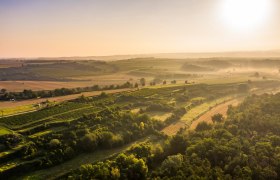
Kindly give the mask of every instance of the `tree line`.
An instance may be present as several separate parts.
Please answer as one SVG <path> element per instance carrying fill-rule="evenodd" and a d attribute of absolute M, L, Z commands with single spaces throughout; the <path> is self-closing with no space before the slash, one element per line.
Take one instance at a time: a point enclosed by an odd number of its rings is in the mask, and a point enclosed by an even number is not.
<path fill-rule="evenodd" d="M 94 91 L 110 90 L 119 89 L 130 88 L 134 87 L 134 86 L 131 82 L 127 82 L 121 85 L 114 85 L 106 86 L 102 87 L 98 85 L 96 85 L 89 87 L 68 88 L 62 88 L 51 90 L 34 91 L 25 89 L 21 92 L 9 92 L 5 89 L 1 89 L 0 92 L 0 101 L 20 100 L 32 99 L 39 98 L 47 98 L 52 97 L 69 95 L 74 94 L 78 94 L 83 92 Z"/>

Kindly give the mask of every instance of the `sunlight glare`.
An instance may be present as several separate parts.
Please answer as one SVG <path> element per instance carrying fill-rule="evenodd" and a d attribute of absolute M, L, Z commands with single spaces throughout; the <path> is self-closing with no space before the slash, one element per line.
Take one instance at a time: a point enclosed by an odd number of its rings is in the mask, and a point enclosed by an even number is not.
<path fill-rule="evenodd" d="M 223 22 L 225 23 L 228 28 L 230 28 L 235 31 L 252 31 L 261 26 L 264 25 L 265 22 L 269 17 L 271 11 L 272 5 L 272 1 L 270 0 L 223 0 L 221 4 L 221 9 Z"/>

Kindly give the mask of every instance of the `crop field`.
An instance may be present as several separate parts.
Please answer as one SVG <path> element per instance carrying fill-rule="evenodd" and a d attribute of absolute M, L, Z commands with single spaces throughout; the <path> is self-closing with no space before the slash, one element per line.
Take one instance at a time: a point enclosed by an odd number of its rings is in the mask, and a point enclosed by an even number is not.
<path fill-rule="evenodd" d="M 31 104 L 32 105 L 26 105 L 13 107 L 5 108 L 1 108 L 1 116 L 7 116 L 14 115 L 20 113 L 28 112 L 29 111 L 33 111 L 37 109 L 36 106 Z"/>
<path fill-rule="evenodd" d="M 12 133 L 12 131 L 6 128 L 2 127 L 0 127 L 0 136 L 5 135 Z"/>
<path fill-rule="evenodd" d="M 224 97 L 215 100 L 203 103 L 193 108 L 192 108 L 183 115 L 179 121 L 168 126 L 163 129 L 162 132 L 170 136 L 173 135 L 175 135 L 180 129 L 189 128 L 192 123 L 197 121 L 196 119 L 198 118 L 205 113 L 209 111 L 209 109 L 210 109 L 218 105 L 219 104 L 224 102 L 232 98 L 233 97 Z M 197 98 L 195 99 L 201 99 L 199 98 L 201 97 Z"/>
<path fill-rule="evenodd" d="M 27 113 L 6 117 L 0 118 L 1 131 L 0 139 L 4 144 L 1 153 L 0 161 L 2 162 L 0 166 L 1 171 L 0 176 L 12 176 L 13 172 L 23 168 L 28 168 L 32 163 L 33 170 L 21 172 L 24 177 L 36 177 L 40 176 L 50 178 L 51 176 L 50 172 L 56 173 L 61 172 L 66 173 L 84 163 L 99 161 L 113 156 L 124 151 L 133 144 L 145 139 L 150 136 L 158 136 L 158 132 L 171 136 L 175 135 L 181 128 L 192 128 L 192 123 L 200 120 L 204 113 L 210 110 L 212 114 L 217 112 L 210 109 L 215 110 L 215 106 L 222 104 L 239 95 L 244 95 L 248 93 L 239 88 L 244 86 L 244 83 L 230 83 L 222 84 L 218 84 L 189 84 L 161 85 L 131 90 L 131 89 L 115 91 L 101 94 L 89 93 L 83 98 L 79 98 L 79 96 L 64 97 L 64 101 L 58 102 L 35 111 Z M 255 88 L 263 86 L 263 84 L 259 82 L 255 84 L 250 83 L 250 87 Z M 60 154 L 64 152 L 61 159 L 53 154 Z M 89 150 L 89 144 L 95 148 Z M 51 168 L 51 171 L 46 170 L 47 166 Z M 16 158 L 19 156 L 23 157 L 20 159 Z M 268 83 L 275 84 L 268 81 Z"/>
<path fill-rule="evenodd" d="M 105 92 L 109 94 L 114 93 L 116 93 L 124 91 L 131 91 L 134 89 L 119 89 L 115 90 L 109 90 L 99 91 L 87 92 L 76 94 L 63 96 L 46 98 L 35 99 L 20 101 L 10 101 L 0 102 L 0 106 L 4 116 L 16 114 L 24 112 L 31 111 L 36 109 L 36 105 L 43 103 L 44 103 L 47 101 L 48 101 L 52 103 L 58 103 L 60 102 L 72 100 L 77 98 L 81 96 L 89 97 L 90 96 L 96 96 L 100 94 L 101 92 Z"/>
<path fill-rule="evenodd" d="M 128 81 L 132 83 L 139 83 L 139 79 L 143 77 L 147 79 L 147 84 L 156 80 L 160 83 L 164 80 L 167 80 L 169 85 L 172 80 L 177 80 L 177 82 L 183 82 L 187 80 L 190 82 L 215 84 L 232 82 L 230 83 L 245 82 L 251 80 L 274 79 L 280 79 L 278 68 L 279 64 L 276 60 L 272 59 L 233 59 L 235 60 L 225 58 L 221 59 L 218 58 L 214 59 L 173 59 L 170 65 L 170 59 L 144 58 L 137 58 L 135 59 L 113 61 L 91 61 L 83 60 L 79 61 L 53 60 L 46 61 L 41 60 L 11 61 L 0 60 L 0 89 L 6 89 L 9 91 L 21 91 L 25 89 L 38 90 L 50 90 L 58 88 L 71 88 L 92 86 L 96 84 L 101 86 L 110 85 L 117 85 L 122 84 Z M 253 75 L 258 72 L 258 76 Z"/>
<path fill-rule="evenodd" d="M 92 86 L 95 82 L 89 80 L 87 81 L 76 81 L 68 82 L 50 81 L 0 81 L 0 89 L 7 89 L 8 91 L 17 92 L 23 91 L 25 89 L 30 89 L 35 91 L 44 90 L 51 90 L 59 88 L 70 88 L 81 87 Z"/>
<path fill-rule="evenodd" d="M 187 125 L 183 122 L 180 121 L 173 123 L 163 129 L 162 132 L 167 135 L 172 136 L 176 134 L 181 128 L 185 128 L 186 126 Z"/>
<path fill-rule="evenodd" d="M 236 106 L 242 101 L 240 97 L 239 99 L 235 98 L 237 99 L 230 100 L 220 104 L 212 108 L 208 111 L 202 115 L 196 120 L 191 123 L 190 128 L 192 130 L 194 130 L 197 126 L 198 124 L 202 122 L 206 122 L 211 124 L 212 122 L 212 116 L 219 113 L 220 114 L 222 114 L 225 118 L 227 117 L 227 113 L 228 107 L 229 105 Z"/>
<path fill-rule="evenodd" d="M 134 0 L 126 1 L 108 0 L 76 1 L 0 0 L 0 92 L 0 180 L 190 180 L 280 180 L 280 7 L 280 0 L 217 0 L 213 1 L 177 0 Z"/>
<path fill-rule="evenodd" d="M 25 89 L 30 89 L 34 91 L 47 90 L 52 90 L 60 88 L 70 88 L 85 87 L 89 87 L 94 85 L 98 85 L 102 87 L 104 86 L 115 85 L 120 85 L 128 81 L 132 83 L 140 82 L 139 81 L 140 77 L 124 74 L 111 74 L 107 75 L 84 76 L 71 77 L 71 81 L 39 81 L 41 80 L 35 81 L 18 81 L 20 80 L 14 81 L 0 81 L 0 89 L 7 89 L 8 91 L 15 92 L 20 92 L 24 90 Z"/>

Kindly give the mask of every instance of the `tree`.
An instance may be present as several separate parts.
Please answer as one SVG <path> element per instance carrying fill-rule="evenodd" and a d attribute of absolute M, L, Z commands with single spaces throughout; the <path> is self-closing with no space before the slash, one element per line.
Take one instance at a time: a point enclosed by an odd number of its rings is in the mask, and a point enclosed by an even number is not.
<path fill-rule="evenodd" d="M 116 179 L 116 180 L 120 178 L 120 170 L 118 168 L 114 167 L 111 169 L 111 173 L 112 179 Z"/>
<path fill-rule="evenodd" d="M 8 91 L 7 90 L 3 88 L 3 90 L 2 88 L 0 92 L 3 94 L 4 94 Z"/>
<path fill-rule="evenodd" d="M 86 151 L 90 151 L 95 150 L 98 144 L 98 139 L 96 135 L 91 133 L 88 133 L 90 134 L 86 134 L 83 138 L 82 136 L 80 143 L 82 149 Z"/>
<path fill-rule="evenodd" d="M 165 79 L 163 82 L 163 85 L 167 84 L 167 81 Z"/>
<path fill-rule="evenodd" d="M 121 176 L 120 179 L 132 179 L 137 180 L 146 179 L 147 174 L 148 172 L 148 168 L 143 159 L 139 159 L 134 156 L 135 155 L 130 155 L 128 156 L 122 153 L 116 158 L 116 165 L 119 167 Z"/>
<path fill-rule="evenodd" d="M 197 126 L 195 130 L 198 131 L 202 131 L 209 130 L 213 127 L 211 125 L 203 121 L 204 122 L 200 122 Z"/>
<path fill-rule="evenodd" d="M 150 86 L 153 86 L 157 84 L 153 81 L 151 81 L 150 84 Z"/>
<path fill-rule="evenodd" d="M 256 71 L 254 75 L 256 78 L 260 77 L 260 74 L 257 72 Z"/>
<path fill-rule="evenodd" d="M 223 115 L 219 113 L 214 115 L 213 115 L 211 119 L 212 119 L 213 123 L 219 123 L 223 121 L 224 119 Z"/>
<path fill-rule="evenodd" d="M 170 175 L 175 174 L 182 165 L 183 163 L 183 156 L 182 154 L 178 154 L 176 155 L 168 156 L 167 159 L 164 160 L 161 166 L 161 169 L 165 174 Z"/>
<path fill-rule="evenodd" d="M 137 88 L 138 88 L 139 84 L 138 86 L 138 83 L 135 83 L 134 87 Z"/>
<path fill-rule="evenodd" d="M 145 86 L 146 82 L 145 78 L 141 78 L 140 80 L 140 84 L 143 86 Z"/>
<path fill-rule="evenodd" d="M 108 97 L 109 96 L 105 93 L 107 92 L 100 92 L 102 93 L 98 96 L 102 98 Z"/>
<path fill-rule="evenodd" d="M 145 126 L 144 122 L 140 122 L 140 125 L 139 126 L 142 131 L 144 130 Z"/>
<path fill-rule="evenodd" d="M 49 144 L 51 147 L 57 147 L 62 143 L 57 139 L 52 139 Z"/>
<path fill-rule="evenodd" d="M 140 143 L 142 144 L 138 144 L 132 147 L 130 151 L 132 153 L 136 156 L 134 157 L 141 158 L 146 158 L 150 156 L 151 154 L 151 149 L 152 149 L 151 145 L 150 145 L 146 143 Z"/>
<path fill-rule="evenodd" d="M 171 154 L 184 153 L 186 149 L 187 145 L 186 140 L 184 136 L 180 134 L 176 134 L 170 141 L 169 153 Z"/>

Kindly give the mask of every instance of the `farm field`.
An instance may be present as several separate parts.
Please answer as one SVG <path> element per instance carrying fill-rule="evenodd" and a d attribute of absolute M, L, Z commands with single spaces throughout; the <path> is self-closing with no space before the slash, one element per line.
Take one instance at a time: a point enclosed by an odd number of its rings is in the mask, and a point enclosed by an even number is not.
<path fill-rule="evenodd" d="M 212 116 L 213 116 L 218 113 L 223 115 L 226 119 L 227 115 L 227 113 L 228 107 L 229 105 L 233 106 L 237 106 L 243 100 L 240 98 L 238 99 L 236 99 L 230 100 L 224 103 L 218 105 L 214 107 L 208 111 L 206 112 L 202 115 L 196 120 L 191 123 L 190 128 L 192 130 L 194 130 L 197 126 L 198 124 L 202 122 L 206 122 L 211 124 L 212 122 Z"/>
<path fill-rule="evenodd" d="M 210 112 L 213 107 L 219 106 L 220 103 L 225 103 L 223 102 L 227 101 L 233 97 L 225 97 L 223 98 L 217 99 L 213 101 L 207 102 L 206 102 L 191 109 L 184 114 L 179 121 L 172 124 L 163 129 L 162 132 L 170 136 L 175 135 L 180 129 L 189 128 L 192 123 L 198 121 L 195 119 L 199 118 L 200 120 L 200 116 L 206 113 Z"/>
<path fill-rule="evenodd" d="M 227 114 L 228 108 L 230 105 L 234 107 L 240 104 L 244 99 L 244 97 L 238 97 L 233 99 L 217 105 L 212 108 L 205 113 L 202 113 L 202 115 L 198 117 L 199 118 L 193 121 L 192 122 L 189 128 L 190 130 L 194 130 L 197 126 L 198 124 L 202 122 L 206 122 L 212 124 L 212 116 L 219 113 L 219 114 L 223 115 L 223 117 L 227 118 Z M 251 92 L 251 93 L 260 95 L 264 93 L 275 94 L 279 92 L 280 92 L 280 89 L 261 89 Z"/>
<path fill-rule="evenodd" d="M 18 152 L 17 148 L 21 147 L 21 143 L 28 144 L 32 142 L 39 143 L 39 141 L 46 143 L 60 134 L 64 136 L 73 128 L 84 129 L 79 124 L 88 121 L 87 126 L 94 132 L 97 127 L 91 125 L 90 121 L 86 120 L 87 118 L 91 118 L 91 116 L 88 117 L 84 114 L 98 114 L 104 112 L 109 107 L 114 108 L 106 113 L 116 113 L 115 108 L 121 108 L 124 113 L 127 108 L 134 108 L 141 107 L 143 112 L 135 114 L 136 118 L 146 112 L 152 116 L 144 118 L 151 118 L 159 112 L 167 113 L 171 113 L 176 111 L 188 103 L 187 98 L 185 103 L 180 103 L 178 107 L 174 107 L 170 106 L 164 107 L 163 104 L 167 104 L 173 101 L 173 98 L 178 96 L 178 101 L 180 101 L 180 96 L 184 97 L 185 92 L 191 93 L 188 96 L 196 97 L 202 95 L 204 91 L 198 93 L 197 88 L 206 89 L 215 93 L 221 93 L 219 96 L 230 93 L 239 93 L 233 87 L 238 87 L 238 84 L 233 84 L 231 85 L 184 85 L 170 86 L 159 88 L 146 88 L 135 91 L 126 91 L 124 92 L 112 91 L 117 94 L 108 94 L 103 97 L 99 95 L 91 98 L 90 95 L 97 95 L 95 94 L 87 93 L 89 99 L 80 100 L 78 99 L 75 100 L 75 96 L 64 97 L 63 101 L 67 100 L 71 100 L 75 102 L 65 102 L 42 110 L 0 119 L 0 124 L 5 127 L 11 129 L 15 132 L 13 136 L 19 137 L 19 143 L 15 142 L 9 154 L 12 154 Z M 149 126 L 149 123 L 157 123 L 152 127 L 157 128 L 168 125 L 168 121 L 176 121 L 176 114 L 172 115 L 164 121 L 152 120 L 145 120 L 144 126 Z M 18 166 L 22 166 L 25 162 L 21 162 L 10 160 L 8 164 L 13 164 L 13 166 L 3 166 L 6 170 L 3 172 L 10 172 Z M 38 145 L 35 146 L 47 152 L 50 150 L 45 149 L 45 145 Z M 141 135 L 141 133 L 137 136 L 144 137 L 152 132 Z M 115 134 L 116 138 L 120 138 L 123 136 Z M 224 90 L 220 92 L 220 86 L 224 87 Z M 35 155 L 36 159 L 40 159 L 40 155 Z M 100 116 L 101 119 L 106 118 L 106 116 Z M 117 113 L 118 117 L 123 115 Z M 101 103 L 104 105 L 97 105 Z M 132 140 L 125 140 L 129 142 Z M 105 126 L 110 126 L 109 124 Z"/>
<path fill-rule="evenodd" d="M 70 100 L 75 99 L 83 95 L 86 97 L 90 96 L 94 96 L 98 95 L 102 92 L 111 93 L 116 93 L 124 91 L 129 91 L 134 89 L 120 89 L 118 90 L 108 90 L 100 91 L 86 92 L 78 94 L 63 96 L 47 98 L 34 99 L 30 100 L 18 101 L 11 102 L 13 101 L 5 102 L 0 102 L 0 106 L 3 111 L 4 116 L 6 115 L 10 115 L 24 112 L 29 111 L 35 110 L 34 105 L 36 105 L 40 103 L 42 103 L 48 100 L 48 101 L 53 102 L 57 102 L 57 103 Z"/>
<path fill-rule="evenodd" d="M 146 143 L 141 140 L 146 140 L 148 137 L 153 136 L 162 141 L 162 135 L 172 136 L 179 132 L 180 128 L 188 128 L 194 120 L 217 105 L 229 100 L 235 96 L 242 94 L 245 95 L 249 93 L 241 88 L 245 86 L 256 89 L 265 86 L 268 88 L 278 86 L 278 82 L 272 81 L 264 81 L 262 82 L 241 83 L 211 84 L 180 84 L 151 86 L 144 88 L 136 89 L 114 90 L 101 94 L 101 92 L 92 92 L 84 93 L 84 97 L 80 98 L 81 94 L 59 97 L 55 99 L 58 102 L 51 106 L 32 112 L 1 118 L 0 121 L 2 135 L 0 139 L 3 144 L 3 149 L 1 150 L 0 165 L 1 172 L 0 176 L 12 176 L 14 171 L 19 171 L 23 167 L 28 167 L 32 166 L 32 170 L 21 172 L 22 176 L 27 177 L 41 177 L 52 178 L 52 172 L 58 176 L 66 174 L 84 164 L 97 162 L 116 156 L 121 153 L 130 152 L 132 145 Z M 37 99 L 29 102 L 38 101 L 42 99 Z M 23 156 L 20 160 L 16 156 Z M 28 101 L 22 101 L 22 103 L 28 103 Z"/>
<path fill-rule="evenodd" d="M 59 88 L 70 88 L 81 87 L 85 87 L 93 85 L 94 82 L 90 81 L 79 81 L 67 82 L 49 81 L 0 81 L 0 89 L 7 89 L 8 91 L 17 92 L 23 91 L 25 89 L 31 89 L 35 91 L 44 90 L 51 90 Z"/>
<path fill-rule="evenodd" d="M 17 92 L 26 89 L 30 89 L 35 91 L 42 90 L 52 90 L 58 88 L 72 88 L 92 86 L 97 84 L 101 86 L 122 84 L 128 81 L 132 83 L 139 83 L 139 79 L 143 77 L 147 79 L 147 84 L 154 81 L 160 84 L 164 79 L 170 83 L 173 80 L 182 83 L 186 80 L 190 82 L 203 83 L 212 83 L 245 82 L 249 80 L 276 79 L 280 79 L 279 68 L 278 70 L 279 63 L 276 58 L 266 59 L 257 59 L 228 58 L 178 59 L 146 58 L 135 58 L 132 59 L 112 61 L 80 60 L 81 61 L 69 60 L 24 60 L 20 61 L 12 60 L 8 62 L 5 60 L 0 60 L 1 69 L 0 74 L 0 89 L 6 89 L 9 91 Z M 198 69 L 206 69 L 209 71 L 201 71 Z M 172 64 L 169 63 L 172 59 Z M 258 72 L 257 76 L 254 75 Z"/>
<path fill-rule="evenodd" d="M 18 114 L 37 110 L 39 109 L 34 105 L 36 104 L 28 104 L 26 105 L 18 105 L 20 106 L 15 105 L 14 107 L 9 107 L 8 105 L 8 107 L 4 105 L 3 106 L 2 108 L 1 106 L 1 117 L 4 116 L 9 116 Z"/>
<path fill-rule="evenodd" d="M 8 91 L 15 92 L 20 92 L 24 90 L 25 89 L 30 89 L 34 91 L 47 90 L 52 90 L 60 88 L 70 88 L 85 87 L 89 87 L 94 85 L 98 85 L 102 87 L 114 84 L 115 85 L 120 85 L 128 81 L 132 83 L 138 82 L 139 78 L 139 77 L 127 75 L 125 74 L 112 74 L 108 75 L 104 75 L 88 76 L 75 77 L 70 81 L 0 81 L 0 89 L 7 89 Z"/>
<path fill-rule="evenodd" d="M 3 127 L 0 127 L 0 136 L 5 135 L 12 133 L 13 132 Z"/>
<path fill-rule="evenodd" d="M 46 1 L 30 0 L 0 0 L 0 180 L 280 180 L 280 0 L 171 0 L 142 0 L 138 1 L 94 0 L 79 1 L 75 0 Z"/>
<path fill-rule="evenodd" d="M 204 122 L 214 127 L 211 117 L 219 112 L 227 118 L 228 105 L 236 105 L 244 99 L 238 98 L 256 94 L 260 95 L 266 92 L 278 92 L 280 86 L 278 75 L 273 75 L 274 70 L 270 73 L 259 70 L 257 74 L 254 70 L 248 72 L 238 72 L 237 67 L 242 66 L 239 60 L 234 61 L 204 59 L 199 61 L 178 59 L 170 66 L 167 59 L 138 58 L 140 59 L 102 62 L 96 61 L 81 61 L 77 62 L 71 61 L 26 61 L 20 66 L 12 65 L 8 67 L 3 67 L 4 72 L 0 76 L 6 78 L 9 73 L 19 72 L 15 79 L 0 81 L 0 87 L 6 91 L 21 91 L 25 89 L 40 90 L 53 90 L 61 87 L 72 88 L 80 87 L 118 85 L 128 81 L 131 88 L 124 88 L 108 90 L 96 90 L 68 95 L 46 98 L 36 98 L 17 101 L 1 101 L 0 136 L 0 177 L 7 177 L 16 178 L 12 175 L 17 172 L 21 178 L 30 179 L 53 179 L 71 176 L 85 164 L 96 164 L 117 158 L 123 154 L 133 154 L 144 151 L 133 150 L 142 147 L 151 146 L 151 151 L 156 154 L 167 150 L 160 147 L 168 146 L 166 142 L 172 143 L 172 139 L 183 133 L 184 134 L 195 131 L 197 126 Z M 60 73 L 59 69 L 65 66 L 64 70 Z M 219 66 L 224 63 L 227 69 Z M 207 72 L 195 72 L 200 70 L 205 71 L 207 68 Z M 252 60 L 252 64 L 259 64 Z M 270 66 L 266 68 L 274 69 Z"/>

